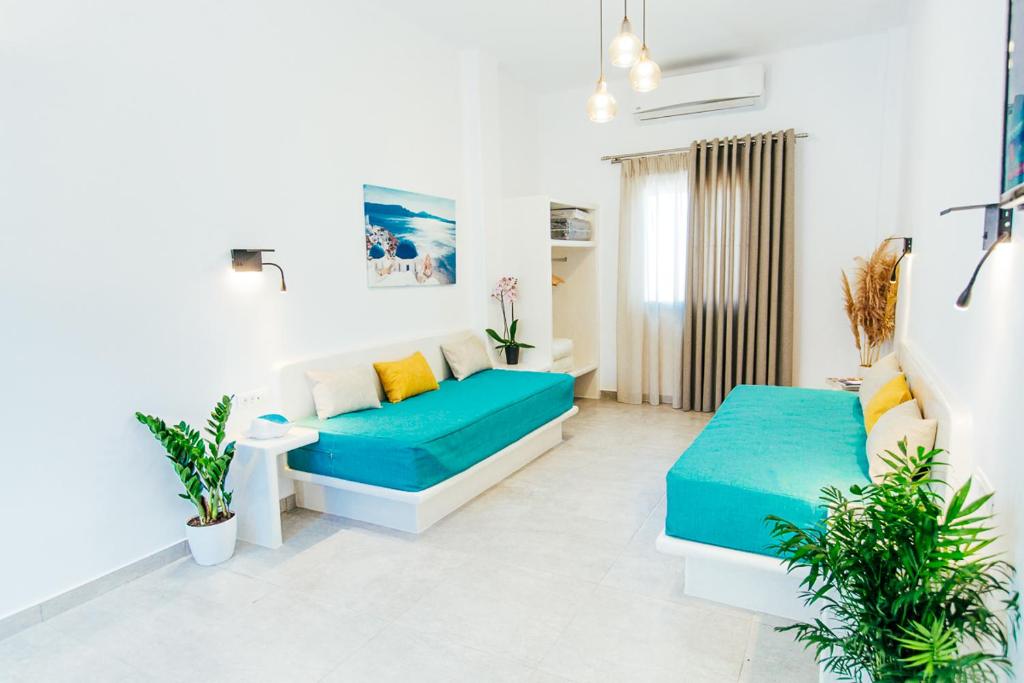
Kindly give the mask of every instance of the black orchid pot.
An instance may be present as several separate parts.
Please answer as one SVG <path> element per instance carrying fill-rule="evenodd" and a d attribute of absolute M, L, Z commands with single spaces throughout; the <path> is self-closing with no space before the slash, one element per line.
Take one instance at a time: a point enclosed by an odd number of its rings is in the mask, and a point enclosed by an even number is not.
<path fill-rule="evenodd" d="M 519 361 L 520 347 L 514 346 L 509 346 L 504 348 L 507 365 L 517 365 Z"/>

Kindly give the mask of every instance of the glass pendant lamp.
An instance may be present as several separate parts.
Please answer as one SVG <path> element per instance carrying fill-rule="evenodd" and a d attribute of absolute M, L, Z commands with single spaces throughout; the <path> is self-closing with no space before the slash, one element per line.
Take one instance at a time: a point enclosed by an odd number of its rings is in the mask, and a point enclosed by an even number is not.
<path fill-rule="evenodd" d="M 649 92 L 657 88 L 661 79 L 661 69 L 649 56 L 649 52 L 646 43 L 646 0 L 643 3 L 642 26 L 642 44 L 639 59 L 630 71 L 630 83 L 635 92 Z"/>
<path fill-rule="evenodd" d="M 612 64 L 617 67 L 630 68 L 639 61 L 642 45 L 640 39 L 634 34 L 628 16 L 627 0 L 624 0 L 624 14 L 620 30 L 609 46 L 609 56 Z"/>
<path fill-rule="evenodd" d="M 599 0 L 599 65 L 600 73 L 594 93 L 588 98 L 586 106 L 588 117 L 592 122 L 602 123 L 610 121 L 614 118 L 617 112 L 617 104 L 613 96 L 608 92 L 603 70 L 603 0 Z"/>

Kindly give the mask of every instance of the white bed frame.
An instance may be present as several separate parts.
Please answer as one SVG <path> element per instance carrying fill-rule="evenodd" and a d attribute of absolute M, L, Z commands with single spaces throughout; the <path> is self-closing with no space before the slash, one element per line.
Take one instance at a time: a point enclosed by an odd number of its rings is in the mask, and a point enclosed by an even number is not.
<path fill-rule="evenodd" d="M 273 449 L 270 442 L 239 440 L 236 457 L 240 461 L 231 471 L 239 476 L 230 484 L 236 489 L 235 508 L 246 522 L 240 524 L 239 537 L 271 548 L 281 545 L 279 503 L 282 493 L 280 478 L 293 480 L 297 506 L 413 533 L 420 533 L 459 507 L 504 479 L 562 441 L 562 423 L 579 410 L 574 406 L 561 415 L 461 473 L 422 491 L 409 492 L 294 470 L 286 465 L 286 450 Z M 444 334 L 403 342 L 382 344 L 282 364 L 277 367 L 275 392 L 282 414 L 293 420 L 315 414 L 310 384 L 305 374 L 310 370 L 330 370 L 401 358 L 420 350 L 437 376 L 441 380 L 451 376 L 439 346 L 446 340 L 466 332 Z"/>
<path fill-rule="evenodd" d="M 663 531 L 655 544 L 661 552 L 685 558 L 685 591 L 688 595 L 804 622 L 819 616 L 819 612 L 805 606 L 799 596 L 799 584 L 804 575 L 799 573 L 787 574 L 782 562 L 770 557 L 667 536 Z M 947 471 L 939 474 L 956 487 L 970 476 L 974 477 L 973 495 L 980 495 L 992 489 L 984 474 L 975 467 L 972 458 L 970 413 L 957 400 L 912 344 L 903 341 L 897 346 L 900 364 L 925 417 L 938 420 L 936 446 L 949 452 L 950 465 Z"/>

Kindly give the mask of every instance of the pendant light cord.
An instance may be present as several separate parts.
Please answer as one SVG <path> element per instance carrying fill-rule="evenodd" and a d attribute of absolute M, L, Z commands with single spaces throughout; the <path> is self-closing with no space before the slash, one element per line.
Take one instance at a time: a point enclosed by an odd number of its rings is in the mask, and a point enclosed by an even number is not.
<path fill-rule="evenodd" d="M 599 0 L 599 65 L 600 81 L 604 81 L 603 74 L 603 49 L 604 51 L 603 42 L 603 0 Z"/>
<path fill-rule="evenodd" d="M 643 0 L 642 5 L 642 46 L 646 48 L 646 0 Z"/>

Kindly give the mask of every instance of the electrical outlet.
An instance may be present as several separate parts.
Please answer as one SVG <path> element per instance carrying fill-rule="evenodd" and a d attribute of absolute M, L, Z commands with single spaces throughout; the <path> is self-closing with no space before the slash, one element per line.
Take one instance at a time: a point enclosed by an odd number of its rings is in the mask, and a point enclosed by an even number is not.
<path fill-rule="evenodd" d="M 265 404 L 267 394 L 267 390 L 264 386 L 254 390 L 236 393 L 234 401 L 235 407 L 246 412 L 256 410 Z"/>

